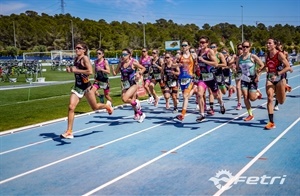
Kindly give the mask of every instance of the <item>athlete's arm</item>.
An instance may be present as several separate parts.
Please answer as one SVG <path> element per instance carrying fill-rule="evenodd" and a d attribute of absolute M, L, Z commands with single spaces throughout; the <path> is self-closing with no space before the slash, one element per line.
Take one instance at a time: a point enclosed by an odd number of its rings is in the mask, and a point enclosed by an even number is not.
<path fill-rule="evenodd" d="M 208 58 L 211 60 L 209 61 L 205 60 L 202 58 L 201 62 L 202 60 L 202 62 L 211 66 L 217 67 L 218 65 L 217 59 L 215 54 L 213 50 L 211 49 L 209 49 L 208 52 Z"/>
<path fill-rule="evenodd" d="M 101 69 L 99 70 L 107 74 L 110 74 L 110 69 L 109 64 L 107 60 L 105 60 L 105 69 Z"/>
<path fill-rule="evenodd" d="M 257 72 L 260 74 L 264 67 L 264 64 L 259 57 L 254 54 L 252 54 L 251 57 L 256 64 L 260 66 L 258 67 Z"/>
<path fill-rule="evenodd" d="M 217 67 L 223 68 L 227 67 L 227 65 L 224 55 L 222 53 L 218 53 L 219 59 L 220 59 L 220 63 L 216 65 L 218 66 Z"/>
<path fill-rule="evenodd" d="M 133 66 L 140 71 L 137 72 L 141 75 L 146 71 L 146 68 L 140 64 L 137 60 L 134 60 L 133 65 Z"/>
<path fill-rule="evenodd" d="M 114 70 L 114 66 L 112 66 L 113 72 L 114 77 L 115 76 L 120 72 L 121 60 L 118 64 L 118 65 Z"/>
<path fill-rule="evenodd" d="M 290 71 L 290 65 L 285 56 L 283 53 L 278 53 L 278 58 L 282 63 L 284 65 L 284 69 L 278 72 L 278 75 L 284 74 L 285 73 L 289 71 Z"/>

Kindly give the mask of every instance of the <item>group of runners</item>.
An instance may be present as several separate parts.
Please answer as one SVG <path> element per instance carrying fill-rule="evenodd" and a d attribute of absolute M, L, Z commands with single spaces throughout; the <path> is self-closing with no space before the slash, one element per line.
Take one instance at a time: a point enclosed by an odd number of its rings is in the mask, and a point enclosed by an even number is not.
<path fill-rule="evenodd" d="M 224 102 L 222 97 L 228 93 L 229 98 L 236 92 L 237 98 L 237 103 L 236 110 L 242 110 L 242 105 L 241 101 L 243 96 L 245 106 L 248 112 L 248 116 L 242 120 L 246 121 L 250 121 L 254 119 L 251 107 L 251 102 L 262 98 L 262 95 L 258 88 L 259 79 L 263 71 L 267 71 L 266 92 L 268 101 L 267 106 L 269 121 L 264 129 L 272 129 L 276 127 L 274 121 L 274 108 L 278 107 L 278 103 L 283 104 L 286 97 L 286 92 L 292 89 L 287 83 L 286 75 L 288 71 L 292 72 L 286 53 L 282 49 L 282 44 L 274 39 L 268 39 L 266 44 L 268 49 L 265 59 L 265 64 L 257 55 L 250 53 L 251 43 L 247 41 L 237 45 L 237 53 L 231 56 L 227 47 L 218 48 L 217 43 L 211 43 L 207 36 L 202 36 L 199 40 L 199 49 L 192 48 L 188 41 L 182 41 L 181 48 L 174 56 L 171 52 L 167 52 L 159 56 L 159 49 L 153 49 L 151 56 L 146 48 L 142 48 L 142 54 L 139 60 L 132 58 L 132 49 L 123 49 L 119 63 L 116 68 L 112 66 L 112 75 L 120 74 L 121 80 L 122 101 L 131 105 L 134 113 L 134 119 L 141 123 L 145 120 L 146 115 L 143 111 L 137 93 L 139 80 L 143 80 L 143 85 L 149 97 L 147 101 L 157 107 L 159 101 L 159 97 L 155 92 L 154 88 L 158 83 L 165 100 L 165 108 L 168 110 L 172 109 L 174 114 L 179 112 L 179 90 L 181 90 L 183 99 L 180 113 L 173 118 L 179 121 L 183 121 L 187 111 L 189 100 L 192 96 L 196 97 L 197 108 L 199 115 L 196 119 L 197 123 L 205 121 L 207 115 L 213 116 L 215 112 L 214 104 L 216 98 L 220 107 L 219 112 L 224 115 L 226 111 Z M 112 99 L 109 95 L 109 79 L 108 77 L 111 72 L 110 66 L 104 56 L 104 49 L 97 49 L 97 58 L 94 62 L 94 69 L 87 55 L 88 47 L 83 43 L 78 43 L 75 48 L 76 56 L 73 67 L 67 67 L 67 72 L 74 73 L 75 77 L 75 83 L 70 98 L 67 130 L 60 136 L 69 139 L 73 139 L 73 125 L 75 108 L 84 95 L 93 110 L 106 109 L 109 115 L 113 113 Z M 99 95 L 98 90 L 102 88 L 107 101 L 105 105 L 103 96 Z M 89 76 L 95 73 L 95 79 L 93 83 L 90 82 Z M 97 95 L 100 99 L 100 103 L 97 103 Z M 206 98 L 208 101 L 209 107 L 206 107 Z M 275 107 L 273 101 L 274 96 L 276 99 Z M 235 78 L 235 85 L 231 82 Z M 169 100 L 172 99 L 172 107 Z"/>

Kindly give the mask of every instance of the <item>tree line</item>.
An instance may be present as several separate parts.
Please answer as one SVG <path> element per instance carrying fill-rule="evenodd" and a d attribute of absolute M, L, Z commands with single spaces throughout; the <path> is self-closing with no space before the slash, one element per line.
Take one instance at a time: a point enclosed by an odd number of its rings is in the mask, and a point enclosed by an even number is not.
<path fill-rule="evenodd" d="M 83 20 L 77 17 L 74 17 L 69 14 L 59 14 L 52 16 L 43 13 L 40 15 L 34 11 L 27 11 L 18 15 L 12 14 L 9 16 L 0 15 L 0 56 L 20 54 L 24 52 L 44 52 L 54 50 L 72 50 L 73 44 L 82 41 L 86 43 L 92 52 L 101 47 L 106 51 L 106 56 L 113 57 L 118 51 L 128 47 L 135 50 L 140 50 L 144 45 L 144 27 L 145 29 L 145 39 L 146 47 L 150 49 L 158 48 L 163 51 L 165 47 L 165 41 L 178 40 L 186 40 L 194 47 L 198 47 L 198 40 L 203 35 L 208 36 L 212 42 L 216 42 L 221 46 L 226 46 L 230 48 L 229 42 L 231 41 L 235 44 L 242 42 L 241 32 L 242 26 L 238 26 L 225 22 L 212 26 L 206 23 L 201 28 L 194 24 L 179 24 L 175 23 L 171 20 L 159 19 L 154 23 L 133 23 L 114 21 L 108 23 L 101 18 L 97 21 L 88 19 Z M 247 25 L 243 25 L 244 39 L 251 42 L 257 51 L 266 50 L 265 43 L 268 38 L 274 38 L 281 41 L 285 46 L 285 50 L 291 52 L 294 48 L 298 53 L 300 46 L 300 26 L 285 25 L 277 24 L 273 26 L 266 26 L 259 22 L 256 26 Z"/>

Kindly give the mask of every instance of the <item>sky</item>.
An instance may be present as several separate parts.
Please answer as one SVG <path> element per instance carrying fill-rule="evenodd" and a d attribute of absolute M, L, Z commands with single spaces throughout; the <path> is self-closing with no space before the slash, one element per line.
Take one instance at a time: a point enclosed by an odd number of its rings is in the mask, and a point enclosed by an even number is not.
<path fill-rule="evenodd" d="M 28 10 L 37 12 L 38 14 L 45 13 L 52 16 L 56 14 L 69 14 L 74 17 L 78 17 L 82 19 L 88 19 L 97 21 L 103 19 L 108 23 L 114 21 L 134 23 L 142 22 L 143 23 L 154 23 L 160 19 L 171 20 L 175 23 L 184 25 L 187 24 L 195 24 L 201 28 L 206 22 L 211 26 L 221 23 L 226 23 L 233 24 L 239 27 L 241 24 L 254 26 L 261 23 L 267 26 L 273 26 L 277 24 L 300 26 L 300 0 L 0 0 L 0 15 L 5 15 L 25 13 Z"/>

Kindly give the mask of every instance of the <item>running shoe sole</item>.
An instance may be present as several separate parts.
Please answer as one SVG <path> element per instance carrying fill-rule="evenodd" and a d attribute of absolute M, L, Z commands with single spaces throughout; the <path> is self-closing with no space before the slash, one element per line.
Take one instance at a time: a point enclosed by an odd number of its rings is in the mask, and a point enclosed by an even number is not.
<path fill-rule="evenodd" d="M 74 135 L 73 134 L 69 134 L 63 133 L 65 134 L 61 134 L 60 137 L 66 139 L 73 139 L 74 137 Z"/>

